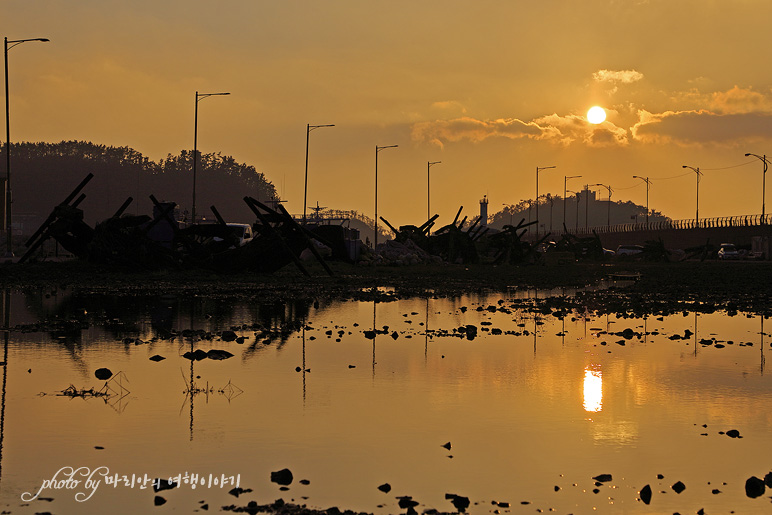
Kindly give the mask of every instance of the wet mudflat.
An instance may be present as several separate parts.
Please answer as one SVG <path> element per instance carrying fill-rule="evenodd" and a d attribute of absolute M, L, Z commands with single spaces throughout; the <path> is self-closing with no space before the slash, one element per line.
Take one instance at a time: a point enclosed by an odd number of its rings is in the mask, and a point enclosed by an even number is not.
<path fill-rule="evenodd" d="M 771 347 L 762 295 L 730 295 L 721 303 L 708 301 L 726 293 L 718 279 L 701 299 L 686 287 L 669 299 L 641 289 L 640 283 L 566 288 L 544 282 L 538 291 L 523 283 L 498 291 L 481 282 L 477 291 L 456 294 L 446 282 L 420 296 L 421 282 L 370 289 L 367 277 L 324 284 L 340 288 L 303 288 L 288 296 L 286 287 L 268 285 L 265 289 L 189 288 L 118 288 L 112 294 L 93 282 L 79 286 L 60 280 L 9 289 L 2 299 L 9 332 L 4 350 L 0 508 L 11 513 L 157 513 L 301 511 L 288 505 L 373 513 L 438 512 L 501 513 L 698 513 L 765 513 L 772 507 L 765 477 L 771 470 L 772 420 L 768 413 L 772 384 L 765 362 Z M 177 480 L 177 488 L 153 489 L 153 479 Z M 98 369 L 109 369 L 109 379 L 95 377 Z M 81 483 L 61 481 L 69 473 Z"/>

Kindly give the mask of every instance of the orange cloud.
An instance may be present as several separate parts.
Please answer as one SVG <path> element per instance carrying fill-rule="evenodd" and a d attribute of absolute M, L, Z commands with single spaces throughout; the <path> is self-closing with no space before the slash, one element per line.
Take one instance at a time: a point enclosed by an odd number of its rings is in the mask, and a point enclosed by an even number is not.
<path fill-rule="evenodd" d="M 598 82 L 609 82 L 614 83 L 619 82 L 625 84 L 629 84 L 643 79 L 643 74 L 634 70 L 622 70 L 616 71 L 603 69 L 593 73 L 593 79 Z"/>
<path fill-rule="evenodd" d="M 710 103 L 712 109 L 721 113 L 727 114 L 732 113 L 747 113 L 763 111 L 766 112 L 772 111 L 772 100 L 766 96 L 750 89 L 742 89 L 735 85 L 733 88 L 725 92 L 719 92 L 713 93 Z"/>
<path fill-rule="evenodd" d="M 671 111 L 655 114 L 642 110 L 639 113 L 639 120 L 630 130 L 635 141 L 643 143 L 672 143 L 684 145 L 725 144 L 767 138 L 772 131 L 772 113 L 754 112 L 721 114 L 706 110 Z"/>

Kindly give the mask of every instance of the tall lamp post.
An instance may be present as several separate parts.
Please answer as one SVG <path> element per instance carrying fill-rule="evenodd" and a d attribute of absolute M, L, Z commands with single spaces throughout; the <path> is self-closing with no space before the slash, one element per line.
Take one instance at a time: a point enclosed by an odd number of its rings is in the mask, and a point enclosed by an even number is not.
<path fill-rule="evenodd" d="M 643 177 L 635 175 L 634 174 L 633 178 L 637 178 L 643 180 L 646 184 L 646 214 L 645 221 L 648 230 L 649 216 L 649 191 L 651 183 L 650 179 L 647 177 Z"/>
<path fill-rule="evenodd" d="M 607 217 L 607 228 L 610 228 L 610 212 L 611 200 L 612 188 L 608 185 L 606 185 L 599 183 L 591 186 L 599 186 L 607 188 L 608 192 L 608 196 Z"/>
<path fill-rule="evenodd" d="M 566 198 L 567 190 L 566 188 L 568 179 L 579 178 L 582 176 L 564 176 L 564 185 L 563 206 L 563 224 L 565 229 L 566 217 Z"/>
<path fill-rule="evenodd" d="M 688 168 L 695 172 L 697 180 L 696 181 L 696 218 L 695 216 L 697 226 L 699 227 L 699 189 L 700 177 L 702 174 L 698 166 L 697 168 L 683 164 L 682 168 Z"/>
<path fill-rule="evenodd" d="M 385 149 L 392 148 L 396 148 L 399 146 L 397 145 L 380 146 L 376 145 L 375 150 L 375 206 L 374 245 L 373 249 L 377 249 L 378 233 L 378 166 L 378 156 L 379 152 Z"/>
<path fill-rule="evenodd" d="M 307 139 L 306 143 L 305 166 L 304 195 L 303 208 L 303 224 L 306 224 L 307 191 L 308 168 L 309 146 L 309 140 L 310 132 L 314 130 L 319 128 L 330 127 L 334 127 L 334 124 L 313 125 L 307 124 Z"/>
<path fill-rule="evenodd" d="M 16 40 L 9 40 L 6 36 L 4 39 L 4 60 L 5 82 L 5 100 L 6 122 L 6 169 L 5 196 L 6 240 L 7 246 L 6 257 L 13 257 L 12 244 L 12 229 L 11 218 L 12 214 L 11 203 L 11 188 L 10 184 L 11 172 L 10 156 L 11 152 L 10 137 L 9 94 L 8 63 L 8 51 L 12 48 L 22 43 L 31 41 L 48 42 L 48 38 L 35 38 Z"/>
<path fill-rule="evenodd" d="M 431 218 L 430 205 L 430 169 L 433 165 L 442 163 L 440 160 L 435 162 L 428 162 L 427 165 L 427 222 Z"/>
<path fill-rule="evenodd" d="M 193 180 L 192 203 L 192 212 L 191 223 L 195 223 L 196 219 L 196 188 L 197 178 L 196 180 L 198 155 L 197 150 L 197 131 L 198 105 L 199 101 L 210 96 L 220 96 L 229 95 L 229 92 L 211 93 L 200 93 L 196 90 L 195 103 L 194 132 L 194 145 L 193 168 Z"/>
<path fill-rule="evenodd" d="M 763 172 L 762 195 L 762 223 L 766 223 L 765 218 L 765 180 L 766 174 L 768 167 L 769 162 L 765 155 L 761 156 L 756 154 L 750 153 L 746 153 L 745 156 L 753 156 L 757 158 L 763 162 Z"/>
<path fill-rule="evenodd" d="M 539 176 L 539 172 L 546 169 L 556 168 L 556 166 L 552 166 L 540 167 L 536 166 L 536 195 L 535 199 L 536 205 L 536 220 L 537 222 L 536 227 L 536 239 L 538 242 L 539 232 L 539 212 L 538 214 L 539 208 L 539 179 L 538 181 Z"/>

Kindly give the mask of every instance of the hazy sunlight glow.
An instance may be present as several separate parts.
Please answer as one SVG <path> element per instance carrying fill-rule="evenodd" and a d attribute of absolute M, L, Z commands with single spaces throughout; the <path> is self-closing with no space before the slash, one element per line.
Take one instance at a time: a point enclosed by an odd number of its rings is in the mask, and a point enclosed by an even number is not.
<path fill-rule="evenodd" d="M 602 107 L 598 106 L 593 106 L 588 110 L 587 115 L 587 119 L 590 123 L 595 124 L 599 124 L 603 122 L 606 118 L 606 112 Z"/>
<path fill-rule="evenodd" d="M 592 412 L 600 412 L 602 408 L 602 375 L 600 371 L 586 370 L 585 371 L 583 394 L 584 401 L 583 404 L 585 411 Z"/>

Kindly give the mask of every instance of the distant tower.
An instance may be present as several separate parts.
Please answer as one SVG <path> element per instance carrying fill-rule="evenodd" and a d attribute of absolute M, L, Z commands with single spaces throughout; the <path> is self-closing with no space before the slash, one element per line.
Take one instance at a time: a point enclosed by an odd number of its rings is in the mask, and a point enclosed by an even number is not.
<path fill-rule="evenodd" d="M 480 223 L 481 227 L 487 227 L 488 217 L 488 202 L 487 195 L 484 195 L 483 199 L 480 202 Z"/>

